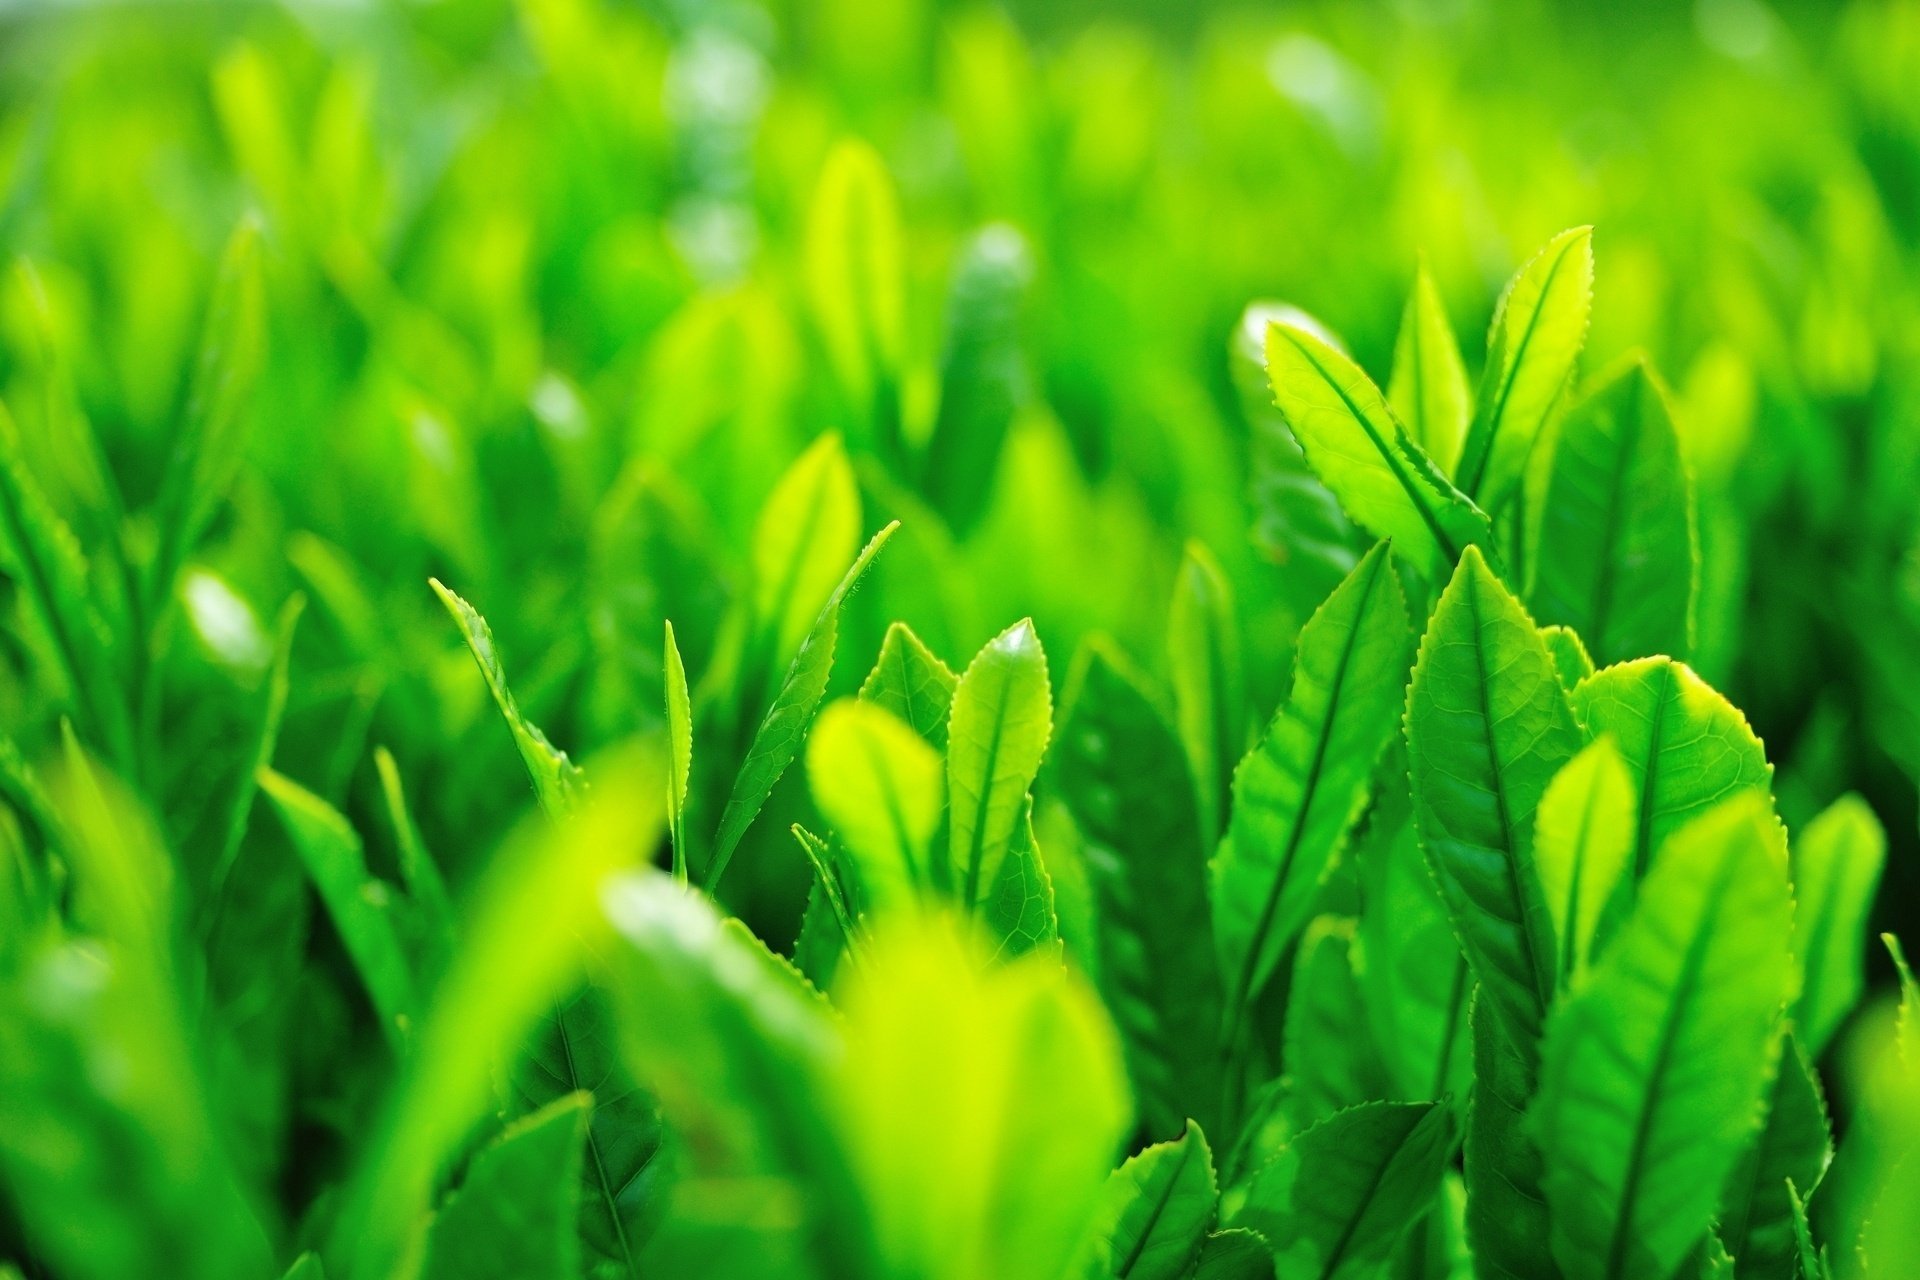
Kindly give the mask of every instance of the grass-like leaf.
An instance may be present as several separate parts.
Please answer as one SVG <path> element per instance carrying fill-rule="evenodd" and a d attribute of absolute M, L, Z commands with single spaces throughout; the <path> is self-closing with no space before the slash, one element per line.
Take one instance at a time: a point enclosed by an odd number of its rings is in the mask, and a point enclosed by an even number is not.
<path fill-rule="evenodd" d="M 1886 834 L 1872 811 L 1857 794 L 1842 796 L 1807 825 L 1791 845 L 1791 868 L 1795 899 L 1795 950 L 1803 968 L 1804 980 L 1794 1019 L 1809 1054 L 1818 1057 L 1844 1018 L 1858 1003 L 1864 983 L 1866 925 L 1886 858 Z M 1811 1183 L 1803 1179 L 1798 1184 L 1812 1191 Z"/>
<path fill-rule="evenodd" d="M 1402 315 L 1387 394 L 1390 407 L 1443 474 L 1452 475 L 1459 461 L 1472 411 L 1472 393 L 1463 360 L 1442 299 L 1425 262 L 1420 263 Z"/>

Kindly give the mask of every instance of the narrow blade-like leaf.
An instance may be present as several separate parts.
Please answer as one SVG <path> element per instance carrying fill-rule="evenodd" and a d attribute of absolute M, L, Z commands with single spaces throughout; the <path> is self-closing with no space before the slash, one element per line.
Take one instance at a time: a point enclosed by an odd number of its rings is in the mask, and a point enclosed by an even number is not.
<path fill-rule="evenodd" d="M 1864 979 L 1866 926 L 1886 857 L 1886 836 L 1876 816 L 1860 797 L 1849 793 L 1817 816 L 1791 845 L 1791 864 L 1795 898 L 1795 950 L 1803 968 L 1804 984 L 1794 1018 L 1810 1055 L 1817 1057 L 1861 996 Z M 1811 1191 L 1813 1184 L 1803 1178 L 1797 1183 Z"/>
<path fill-rule="evenodd" d="M 1541 797 L 1535 835 L 1535 863 L 1552 917 L 1558 946 L 1556 969 L 1562 989 L 1577 987 L 1591 957 L 1600 952 L 1613 923 L 1607 915 L 1628 872 L 1633 840 L 1634 794 L 1631 779 L 1611 738 L 1602 737 L 1587 746 L 1558 772 Z"/>
<path fill-rule="evenodd" d="M 1210 551 L 1199 541 L 1189 541 L 1176 579 L 1169 625 L 1168 649 L 1178 726 L 1193 769 L 1207 847 L 1213 847 L 1230 804 L 1233 771 L 1245 749 L 1244 696 L 1237 617 L 1231 585 Z"/>
<path fill-rule="evenodd" d="M 1472 393 L 1459 347 L 1433 276 L 1422 261 L 1403 312 L 1388 389 L 1389 405 L 1443 474 L 1452 475 L 1459 461 L 1472 410 Z"/>
<path fill-rule="evenodd" d="M 1045 657 L 1031 620 L 1022 620 L 987 644 L 962 675 L 953 695 L 947 761 L 951 845 L 950 871 L 962 903 L 972 906 L 997 877 L 1047 745 L 1052 725 L 1052 698 Z"/>
<path fill-rule="evenodd" d="M 687 878 L 689 852 L 686 846 L 685 811 L 688 797 L 693 735 L 691 700 L 685 668 L 676 641 L 672 625 L 668 620 L 664 634 L 664 667 L 665 711 L 667 725 L 669 774 L 667 787 L 668 821 L 675 875 L 684 882 Z"/>

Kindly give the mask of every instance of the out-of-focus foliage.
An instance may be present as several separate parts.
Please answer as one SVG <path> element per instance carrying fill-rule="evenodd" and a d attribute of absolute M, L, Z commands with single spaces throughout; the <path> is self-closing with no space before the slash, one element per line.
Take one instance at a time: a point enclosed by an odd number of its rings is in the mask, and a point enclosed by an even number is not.
<path fill-rule="evenodd" d="M 1920 9 L 1905 0 L 1602 6 L 1457 0 L 1262 5 L 894 0 L 478 0 L 474 3 L 0 6 L 0 1265 L 37 1277 L 758 1276 L 1908 1275 L 1920 1187 L 1920 996 L 1870 932 L 1920 938 L 1920 499 Z"/>

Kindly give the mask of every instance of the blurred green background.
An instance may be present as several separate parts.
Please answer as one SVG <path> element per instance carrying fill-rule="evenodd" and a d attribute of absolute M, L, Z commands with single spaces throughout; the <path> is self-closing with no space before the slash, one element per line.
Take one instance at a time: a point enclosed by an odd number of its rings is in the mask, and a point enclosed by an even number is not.
<path fill-rule="evenodd" d="M 778 475 L 822 431 L 843 432 L 861 478 L 866 527 L 905 522 L 850 608 L 835 686 L 858 681 L 890 620 L 906 619 L 951 663 L 1028 614 L 1060 670 L 1082 636 L 1105 630 L 1150 671 L 1162 660 L 1170 584 L 1189 538 L 1208 546 L 1238 591 L 1252 717 L 1263 720 L 1284 692 L 1294 631 L 1351 562 L 1359 541 L 1299 468 L 1237 334 L 1251 302 L 1304 307 L 1383 376 L 1412 272 L 1426 261 L 1475 365 L 1496 291 L 1523 258 L 1562 227 L 1594 223 L 1598 281 L 1586 371 L 1643 346 L 1674 387 L 1698 487 L 1703 560 L 1694 665 L 1750 715 L 1774 762 L 1789 823 L 1858 788 L 1893 834 L 1881 924 L 1920 930 L 1914 782 L 1920 764 L 1920 4 L 1389 2 L 1260 5 L 1032 0 L 1005 8 L 899 0 L 5 5 L 0 18 L 0 387 L 39 479 L 102 575 L 147 547 L 223 245 L 250 218 L 264 244 L 266 369 L 246 416 L 245 461 L 181 581 L 181 632 L 154 652 L 166 676 L 133 768 L 177 847 L 213 822 L 269 666 L 275 615 L 295 591 L 306 597 L 276 765 L 359 820 L 377 867 L 390 866 L 371 748 L 393 750 L 422 826 L 457 887 L 529 798 L 485 690 L 425 580 L 437 575 L 488 616 L 525 712 L 576 758 L 662 721 L 662 621 L 671 617 L 697 689 L 702 759 L 737 759 L 745 703 L 729 606 L 745 588 L 752 522 Z M 785 831 L 807 802 L 790 776 L 736 862 L 731 903 L 775 943 L 796 929 L 806 872 Z M 24 644 L 0 654 L 0 715 L 30 756 L 55 740 L 59 702 Z M 315 1064 L 293 1064 L 309 1123 L 321 1131 L 355 1106 Z M 89 423 L 100 459 L 70 446 Z"/>

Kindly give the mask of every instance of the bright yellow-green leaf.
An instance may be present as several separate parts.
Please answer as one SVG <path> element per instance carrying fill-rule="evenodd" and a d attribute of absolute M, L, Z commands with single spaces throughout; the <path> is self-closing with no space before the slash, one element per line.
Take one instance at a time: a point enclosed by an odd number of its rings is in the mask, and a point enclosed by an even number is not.
<path fill-rule="evenodd" d="M 1022 620 L 989 642 L 963 673 L 954 692 L 950 721 L 947 766 L 951 840 L 950 871 L 961 901 L 972 906 L 998 875 L 1047 745 L 1052 726 L 1052 698 L 1045 657 L 1031 620 Z"/>
<path fill-rule="evenodd" d="M 1603 948 L 1612 923 L 1608 912 L 1618 906 L 1616 895 L 1627 878 L 1633 841 L 1634 793 L 1631 779 L 1611 738 L 1603 737 L 1592 742 L 1562 768 L 1543 793 L 1536 818 L 1534 860 L 1552 917 L 1558 945 L 1557 972 L 1562 989 L 1578 987 L 1590 959 Z"/>
<path fill-rule="evenodd" d="M 845 698 L 823 709 L 807 743 L 806 770 L 815 803 L 852 854 L 861 879 L 861 902 L 878 909 L 898 904 L 931 883 L 930 848 L 945 803 L 941 758 L 910 726 L 876 704 Z"/>
<path fill-rule="evenodd" d="M 1388 390 L 1389 406 L 1443 474 L 1452 475 L 1458 463 L 1472 412 L 1472 393 L 1459 347 L 1433 277 L 1422 261 L 1402 315 Z"/>
<path fill-rule="evenodd" d="M 683 882 L 687 879 L 688 851 L 686 847 L 685 811 L 688 795 L 693 735 L 691 700 L 685 668 L 675 639 L 672 623 L 665 623 L 664 648 L 665 709 L 667 722 L 669 775 L 667 787 L 668 821 L 673 848 L 674 872 Z"/>

